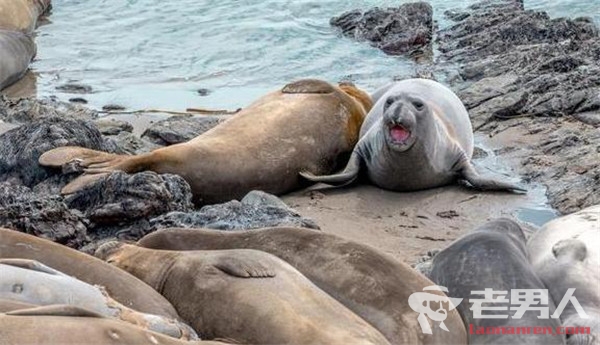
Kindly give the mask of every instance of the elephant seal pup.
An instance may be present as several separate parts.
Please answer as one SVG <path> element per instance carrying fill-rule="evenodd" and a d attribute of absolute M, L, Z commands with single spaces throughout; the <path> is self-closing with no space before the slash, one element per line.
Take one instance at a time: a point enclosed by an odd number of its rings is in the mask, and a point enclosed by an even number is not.
<path fill-rule="evenodd" d="M 468 181 L 475 188 L 487 190 L 513 190 L 524 191 L 521 187 L 502 181 L 480 176 L 470 162 L 474 146 L 473 132 L 468 113 L 460 99 L 449 89 L 435 81 L 424 79 L 407 79 L 389 85 L 375 93 L 377 100 L 361 128 L 360 139 L 354 150 L 346 167 L 341 173 L 325 176 L 318 176 L 309 170 L 300 174 L 311 181 L 339 185 L 346 185 L 356 180 L 362 167 L 364 167 L 369 180 L 380 188 L 396 191 L 414 191 L 446 185 L 461 179 Z"/>
<path fill-rule="evenodd" d="M 157 292 L 135 277 L 89 255 L 84 254 L 62 245 L 43 239 L 16 231 L 0 228 L 0 258 L 11 258 L 35 260 L 89 284 L 102 286 L 111 297 L 128 307 L 141 312 L 172 318 L 178 318 L 177 313 L 169 302 Z"/>
<path fill-rule="evenodd" d="M 600 344 L 600 205 L 596 205 L 572 214 L 558 218 L 547 223 L 529 239 L 528 246 L 532 263 L 535 271 L 548 288 L 551 296 L 558 306 L 567 294 L 568 290 L 574 288 L 574 296 L 588 317 L 586 318 L 578 312 L 574 303 L 568 302 L 560 317 L 563 324 L 570 327 L 586 327 L 590 329 L 590 334 L 567 334 L 567 344 Z"/>
<path fill-rule="evenodd" d="M 255 344 L 389 344 L 381 333 L 311 283 L 307 278 L 281 259 L 264 252 L 253 250 L 202 251 L 166 251 L 149 249 L 116 242 L 110 242 L 100 247 L 96 255 L 140 278 L 161 293 L 173 304 L 180 314 L 199 334 L 204 339 L 230 339 L 237 343 Z"/>
<path fill-rule="evenodd" d="M 423 334 L 417 320 L 419 314 L 411 309 L 408 304 L 409 296 L 415 292 L 420 292 L 426 287 L 435 284 L 406 265 L 368 246 L 325 233 L 306 229 L 281 227 L 244 231 L 229 232 L 197 229 L 175 229 L 161 230 L 145 236 L 138 242 L 139 246 L 158 249 L 175 250 L 194 250 L 255 249 L 270 253 L 291 264 L 317 286 L 375 327 L 393 344 L 466 344 L 466 333 L 460 316 L 456 310 L 449 311 L 445 323 L 450 332 L 443 330 L 436 326 L 432 327 L 432 334 Z M 442 292 L 432 292 L 443 296 Z"/>
<path fill-rule="evenodd" d="M 78 307 L 63 305 L 52 305 L 27 309 L 19 309 L 4 313 L 0 313 L 0 343 L 5 344 L 32 345 L 132 345 L 142 344 L 163 345 L 225 345 L 224 343 L 208 341 L 185 341 L 173 338 L 137 327 L 127 323 L 104 317 L 91 311 Z"/>
<path fill-rule="evenodd" d="M 150 170 L 160 173 L 171 173 L 180 175 L 190 184 L 196 204 L 212 204 L 240 198 L 252 190 L 259 190 L 278 195 L 300 188 L 300 171 L 309 171 L 315 174 L 324 174 L 333 171 L 338 160 L 351 152 L 357 141 L 360 127 L 371 106 L 370 96 L 348 83 L 336 87 L 324 81 L 309 79 L 292 83 L 261 98 L 229 119 L 203 134 L 187 142 L 158 149 L 149 153 L 134 156 L 116 155 L 75 147 L 61 147 L 46 152 L 38 159 L 41 165 L 59 167 L 74 160 L 80 160 L 80 164 L 87 169 L 84 174 L 63 188 L 64 195 L 72 193 L 113 170 L 121 170 L 129 173 Z"/>
<path fill-rule="evenodd" d="M 547 289 L 534 272 L 528 260 L 528 255 L 523 232 L 519 225 L 509 219 L 499 219 L 490 222 L 460 238 L 434 256 L 429 277 L 437 284 L 447 288 L 449 297 L 464 299 L 457 308 L 460 312 L 469 334 L 469 344 L 564 344 L 564 337 L 552 334 L 560 325 L 559 320 L 548 317 L 554 312 L 554 302 L 547 297 L 540 304 L 548 307 L 549 315 L 540 319 L 540 311 L 528 310 L 529 304 L 523 308 L 525 312 L 520 318 L 515 318 L 520 311 L 513 310 L 521 304 L 511 296 L 516 289 Z M 533 327 L 548 327 L 552 329 L 551 334 L 534 334 Z M 506 334 L 494 334 L 494 330 L 487 327 L 504 327 Z M 490 294 L 489 299 L 484 294 L 485 289 L 504 292 L 504 294 Z M 522 327 L 530 327 L 531 334 L 520 333 Z M 477 309 L 483 304 L 481 315 L 477 315 Z M 477 305 L 476 300 L 483 301 Z"/>
<path fill-rule="evenodd" d="M 0 29 L 0 91 L 19 80 L 26 72 L 30 63 L 36 54 L 36 47 L 32 37 L 18 31 L 13 31 Z"/>
<path fill-rule="evenodd" d="M 59 304 L 80 307 L 97 313 L 101 315 L 131 323 L 137 326 L 173 337 L 187 340 L 192 339 L 198 339 L 194 331 L 184 324 L 180 323 L 176 320 L 150 314 L 141 313 L 131 309 L 114 300 L 98 287 L 88 284 L 55 270 L 36 261 L 24 259 L 0 259 L 0 300 L 12 300 L 16 302 L 25 303 L 41 306 Z"/>
<path fill-rule="evenodd" d="M 40 16 L 50 8 L 51 4 L 51 0 L 0 0 L 0 28 L 19 31 L 26 33 L 30 33 L 34 31 L 37 26 L 37 22 Z"/>

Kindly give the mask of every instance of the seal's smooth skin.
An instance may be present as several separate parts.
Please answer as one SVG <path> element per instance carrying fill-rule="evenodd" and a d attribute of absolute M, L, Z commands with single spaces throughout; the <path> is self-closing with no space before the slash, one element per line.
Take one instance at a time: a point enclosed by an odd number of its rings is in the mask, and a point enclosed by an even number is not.
<path fill-rule="evenodd" d="M 265 96 L 214 128 L 187 142 L 158 149 L 149 153 L 134 156 L 116 155 L 75 147 L 61 147 L 46 152 L 39 159 L 40 165 L 58 167 L 75 160 L 85 168 L 85 173 L 63 188 L 63 194 L 71 194 L 111 171 L 119 170 L 131 173 L 150 170 L 160 173 L 171 173 L 180 175 L 190 184 L 196 204 L 207 204 L 239 199 L 252 190 L 259 190 L 278 195 L 294 190 L 301 186 L 300 171 L 309 171 L 315 174 L 331 173 L 339 160 L 351 152 L 358 139 L 360 127 L 372 104 L 369 95 L 349 84 L 342 84 L 338 87 L 323 81 L 309 79 L 295 82 Z"/>
<path fill-rule="evenodd" d="M 169 251 L 149 249 L 111 241 L 97 249 L 96 255 L 140 278 L 165 296 L 175 307 L 179 313 L 199 334 L 202 339 L 229 339 L 236 343 L 251 344 L 310 344 L 347 345 L 389 344 L 381 333 L 317 287 L 286 262 L 270 254 L 254 250 Z"/>
<path fill-rule="evenodd" d="M 555 331 L 561 324 L 559 320 L 550 318 L 554 311 L 554 303 L 550 298 L 539 306 L 548 306 L 549 314 L 541 319 L 539 311 L 526 311 L 519 320 L 513 316 L 518 311 L 509 309 L 520 306 L 519 302 L 511 298 L 511 290 L 520 289 L 547 289 L 535 273 L 528 259 L 528 254 L 523 231 L 517 223 L 508 219 L 499 219 L 490 222 L 460 238 L 433 257 L 430 277 L 435 283 L 448 289 L 448 297 L 464 299 L 457 307 L 467 328 L 470 344 L 565 344 L 564 335 L 542 334 L 534 334 L 534 327 L 548 327 Z M 483 292 L 486 288 L 495 291 L 507 291 L 502 295 L 494 294 L 489 298 L 504 298 L 506 301 L 484 302 L 483 307 L 502 308 L 497 310 L 482 310 L 482 316 L 475 315 L 473 300 L 485 299 L 485 295 L 471 292 Z M 514 333 L 518 327 L 532 327 L 529 334 L 479 334 L 481 327 L 512 327 Z M 483 318 L 487 315 L 507 315 L 507 318 Z"/>
<path fill-rule="evenodd" d="M 124 322 L 104 317 L 96 313 L 82 308 L 66 305 L 52 305 L 27 309 L 19 309 L 4 313 L 0 313 L 0 340 L 1 344 L 20 345 L 135 345 L 141 344 L 164 345 L 225 345 L 224 343 L 209 341 L 184 341 L 146 330 Z"/>
<path fill-rule="evenodd" d="M 48 10 L 51 4 L 51 0 L 0 0 L 0 28 L 11 30 L 20 31 L 24 33 L 30 33 L 34 31 L 37 25 L 37 21 L 42 14 Z"/>
<path fill-rule="evenodd" d="M 5 30 L 0 28 L 0 90 L 4 89 L 19 80 L 26 72 L 30 63 L 36 54 L 36 46 L 31 36 L 18 31 Z"/>
<path fill-rule="evenodd" d="M 561 315 L 561 320 L 565 326 L 574 327 L 590 327 L 590 334 L 576 334 L 567 336 L 567 343 L 571 345 L 600 344 L 600 205 L 596 205 L 572 214 L 558 218 L 547 223 L 528 240 L 531 261 L 535 270 L 547 287 L 556 304 L 560 303 L 569 289 L 575 288 L 574 296 L 589 318 L 582 317 L 572 302 L 568 302 Z"/>
<path fill-rule="evenodd" d="M 90 255 L 84 254 L 62 245 L 37 237 L 12 230 L 0 228 L 0 258 L 5 259 L 10 258 L 35 260 L 89 284 L 103 286 L 111 297 L 128 307 L 141 312 L 173 318 L 178 318 L 176 311 L 166 299 L 150 287 L 135 277 Z"/>
<path fill-rule="evenodd" d="M 493 178 L 486 178 L 478 174 L 471 162 L 474 146 L 473 131 L 467 111 L 458 97 L 449 89 L 437 82 L 425 79 L 409 79 L 393 83 L 375 92 L 372 99 L 376 102 L 361 128 L 361 137 L 345 169 L 339 174 L 320 176 L 310 171 L 300 173 L 308 180 L 342 186 L 351 183 L 359 177 L 359 171 L 364 170 L 369 180 L 378 187 L 394 191 L 412 191 L 426 189 L 450 184 L 460 179 L 465 180 L 473 187 L 484 190 L 508 190 L 525 191 L 521 187 Z"/>
<path fill-rule="evenodd" d="M 409 296 L 413 293 L 422 291 L 424 287 L 435 285 L 431 281 L 406 265 L 368 246 L 318 231 L 296 228 L 282 227 L 230 232 L 198 229 L 173 229 L 161 230 L 147 235 L 138 242 L 139 246 L 150 248 L 170 250 L 198 250 L 255 249 L 270 253 L 289 263 L 319 287 L 375 327 L 393 344 L 466 344 L 466 332 L 457 310 L 450 310 L 445 322 L 450 332 L 445 331 L 436 326 L 432 328 L 433 335 L 423 334 L 417 320 L 419 315 L 408 306 Z"/>
<path fill-rule="evenodd" d="M 186 339 L 197 339 L 197 335 L 189 327 L 175 320 L 155 315 L 138 312 L 123 305 L 110 297 L 107 293 L 97 286 L 93 286 L 49 267 L 37 261 L 25 259 L 0 259 L 0 300 L 11 300 L 17 302 L 40 306 L 61 304 L 84 308 L 104 316 L 124 321 L 149 330 L 177 338 Z"/>

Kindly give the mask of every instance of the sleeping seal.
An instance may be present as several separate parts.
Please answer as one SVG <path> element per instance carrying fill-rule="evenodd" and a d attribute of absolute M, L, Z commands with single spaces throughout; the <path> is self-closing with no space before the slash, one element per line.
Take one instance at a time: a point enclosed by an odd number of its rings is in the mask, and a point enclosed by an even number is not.
<path fill-rule="evenodd" d="M 361 169 L 366 170 L 366 175 L 371 182 L 381 188 L 396 191 L 412 191 L 436 187 L 452 183 L 459 179 L 467 180 L 474 188 L 486 190 L 510 190 L 525 191 L 520 187 L 497 179 L 481 177 L 470 162 L 474 146 L 473 131 L 467 111 L 458 97 L 449 89 L 435 81 L 424 79 L 409 79 L 393 83 L 375 92 L 373 96 L 375 103 L 361 128 L 360 139 L 353 152 L 345 169 L 339 174 L 319 176 L 310 171 L 301 172 L 302 176 L 313 182 L 320 182 L 336 185 L 346 185 L 356 180 Z"/>
<path fill-rule="evenodd" d="M 0 91 L 21 79 L 26 72 L 30 63 L 36 54 L 36 46 L 31 36 L 18 31 L 13 31 L 0 29 Z"/>
<path fill-rule="evenodd" d="M 298 173 L 305 170 L 317 174 L 324 174 L 333 171 L 338 160 L 350 153 L 357 141 L 360 127 L 372 104 L 369 96 L 352 85 L 346 83 L 335 86 L 320 80 L 307 79 L 294 82 L 261 98 L 229 119 L 190 141 L 158 149 L 149 153 L 133 156 L 117 155 L 75 147 L 60 147 L 44 153 L 39 159 L 40 165 L 58 167 L 77 159 L 85 169 L 85 173 L 63 188 L 63 194 L 70 194 L 112 171 L 119 170 L 131 173 L 150 170 L 160 173 L 172 173 L 182 176 L 190 185 L 197 205 L 216 203 L 239 199 L 252 190 L 259 190 L 278 195 L 297 189 L 302 181 Z"/>
<path fill-rule="evenodd" d="M 171 250 L 199 250 L 254 249 L 270 253 L 289 263 L 324 291 L 375 327 L 393 344 L 466 344 L 466 333 L 457 310 L 449 310 L 445 321 L 448 331 L 432 326 L 432 334 L 423 334 L 418 322 L 419 314 L 409 307 L 410 295 L 434 284 L 428 279 L 401 262 L 368 246 L 318 231 L 296 228 L 281 227 L 232 232 L 197 229 L 174 229 L 160 230 L 146 236 L 139 241 L 137 245 L 149 248 Z M 442 292 L 432 292 L 442 296 Z"/>
<path fill-rule="evenodd" d="M 98 249 L 96 255 L 140 278 L 165 296 L 175 307 L 180 314 L 199 334 L 202 339 L 229 339 L 236 343 L 249 344 L 310 344 L 347 345 L 389 344 L 379 332 L 313 284 L 290 265 L 274 256 L 261 251 L 240 249 L 234 250 L 189 251 L 185 252 L 154 250 L 110 241 Z"/>
<path fill-rule="evenodd" d="M 561 325 L 558 319 L 550 318 L 554 311 L 554 303 L 547 293 L 543 294 L 546 299 L 531 307 L 548 306 L 549 315 L 544 318 L 540 311 L 525 309 L 525 313 L 518 318 L 513 308 L 520 305 L 511 294 L 517 289 L 547 289 L 535 273 L 529 262 L 527 249 L 523 232 L 519 225 L 509 219 L 499 219 L 490 222 L 460 238 L 434 256 L 429 276 L 435 283 L 448 289 L 448 296 L 463 299 L 458 308 L 468 330 L 469 344 L 564 344 L 564 337 L 553 333 Z M 502 290 L 503 294 L 491 295 L 492 301 L 481 302 L 482 307 L 495 309 L 481 309 L 481 315 L 477 315 L 476 300 L 484 300 L 486 289 L 492 289 L 495 293 Z M 550 334 L 537 334 L 533 331 L 534 327 L 542 327 L 546 330 L 550 330 Z M 490 327 L 505 328 L 506 334 L 497 334 L 494 328 L 490 333 Z M 522 327 L 529 327 L 531 334 L 522 334 Z"/>
<path fill-rule="evenodd" d="M 547 223 L 529 239 L 528 244 L 531 259 L 534 269 L 548 288 L 555 303 L 559 304 L 567 294 L 568 290 L 574 288 L 574 296 L 589 318 L 582 317 L 572 302 L 568 302 L 561 315 L 561 319 L 564 325 L 570 327 L 589 327 L 591 334 L 585 334 L 576 330 L 576 334 L 567 334 L 567 343 L 571 345 L 600 344 L 600 205 L 596 205 L 566 216 L 554 220 Z M 572 330 L 567 328 L 567 332 Z"/>

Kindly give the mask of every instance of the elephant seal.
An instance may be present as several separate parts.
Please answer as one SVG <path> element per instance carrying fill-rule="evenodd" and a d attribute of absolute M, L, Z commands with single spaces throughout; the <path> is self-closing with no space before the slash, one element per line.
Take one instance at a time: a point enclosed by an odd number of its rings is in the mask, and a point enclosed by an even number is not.
<path fill-rule="evenodd" d="M 40 16 L 46 12 L 51 7 L 51 0 L 0 0 L 0 28 L 19 31 L 26 33 L 30 33 L 34 31 L 37 26 L 37 22 Z"/>
<path fill-rule="evenodd" d="M 30 63 L 36 54 L 36 46 L 31 36 L 18 31 L 13 31 L 0 29 L 0 91 L 18 81 L 26 72 Z"/>
<path fill-rule="evenodd" d="M 97 251 L 97 256 L 138 277 L 161 293 L 173 304 L 180 314 L 199 334 L 204 339 L 229 339 L 236 343 L 253 344 L 389 344 L 383 335 L 334 299 L 322 291 L 286 262 L 265 252 L 244 249 L 220 251 L 172 251 L 154 250 L 116 242 L 103 244 Z"/>
<path fill-rule="evenodd" d="M 556 303 L 560 305 L 570 288 L 575 288 L 573 295 L 589 318 L 584 318 L 578 312 L 573 302 L 568 302 L 561 315 L 561 320 L 564 325 L 577 328 L 584 327 L 590 328 L 590 334 L 579 333 L 567 334 L 567 343 L 571 345 L 580 344 L 600 344 L 600 205 L 596 205 L 572 214 L 558 218 L 547 223 L 529 239 L 528 246 L 530 253 L 530 258 L 535 271 L 548 288 L 550 294 Z"/>
<path fill-rule="evenodd" d="M 137 245 L 149 248 L 172 250 L 198 250 L 253 249 L 270 253 L 289 263 L 325 292 L 343 304 L 379 330 L 392 344 L 466 344 L 466 333 L 458 312 L 454 310 L 450 311 L 445 322 L 450 332 L 442 330 L 438 327 L 432 327 L 432 334 L 423 334 L 417 320 L 419 315 L 409 307 L 408 302 L 410 295 L 434 284 L 426 278 L 406 265 L 368 246 L 341 238 L 337 236 L 307 229 L 278 227 L 245 231 L 230 232 L 196 229 L 174 229 L 160 230 L 146 236 L 139 241 Z M 444 296 L 440 291 L 433 293 Z"/>
<path fill-rule="evenodd" d="M 408 79 L 388 85 L 374 94 L 375 103 L 361 127 L 360 140 L 353 151 L 346 167 L 342 172 L 332 175 L 318 176 L 311 171 L 305 171 L 300 174 L 311 181 L 343 186 L 356 181 L 363 166 L 369 180 L 380 188 L 396 191 L 414 191 L 447 185 L 459 179 L 467 180 L 474 188 L 486 190 L 510 190 L 525 191 L 521 187 L 499 180 L 480 176 L 471 163 L 474 146 L 473 132 L 468 113 L 460 99 L 449 89 L 437 82 L 425 79 Z"/>
<path fill-rule="evenodd" d="M 524 327 L 531 329 L 535 327 L 551 327 L 553 333 L 560 325 L 559 320 L 546 317 L 541 319 L 539 311 L 526 311 L 521 318 L 515 318 L 516 311 L 510 309 L 520 304 L 512 298 L 511 291 L 518 289 L 546 289 L 542 281 L 538 278 L 529 262 L 524 233 L 518 224 L 508 219 L 497 219 L 486 224 L 460 238 L 434 256 L 429 276 L 438 285 L 447 288 L 449 297 L 464 299 L 457 307 L 467 327 L 469 336 L 469 344 L 564 344 L 564 337 L 553 334 L 527 334 L 517 333 Z M 476 300 L 482 300 L 487 297 L 483 295 L 485 289 L 504 292 L 504 296 L 496 294 L 489 298 L 505 299 L 502 301 L 483 301 L 483 307 L 500 308 L 495 310 L 483 309 L 480 316 L 476 314 Z M 505 327 L 507 334 L 496 334 L 487 327 Z M 554 310 L 554 303 L 550 298 L 542 304 L 548 306 L 550 316 Z M 505 318 L 484 318 L 488 316 L 508 316 Z M 513 334 L 508 333 L 512 329 Z"/>
<path fill-rule="evenodd" d="M 0 300 L 10 300 L 21 303 L 26 303 L 39 306 L 60 304 L 80 307 L 97 313 L 101 315 L 131 323 L 137 326 L 173 337 L 187 340 L 199 338 L 190 327 L 175 320 L 135 311 L 114 300 L 104 291 L 99 287 L 90 285 L 44 265 L 37 261 L 25 259 L 0 259 Z"/>
<path fill-rule="evenodd" d="M 318 174 L 332 172 L 339 158 L 351 152 L 357 141 L 361 124 L 371 105 L 370 96 L 346 82 L 338 87 L 319 80 L 308 79 L 294 82 L 261 98 L 229 119 L 190 141 L 158 149 L 149 153 L 134 156 L 116 155 L 75 147 L 60 147 L 44 153 L 38 161 L 44 166 L 59 167 L 78 159 L 86 172 L 63 188 L 64 195 L 72 193 L 111 171 L 118 170 L 133 173 L 149 169 L 159 173 L 171 173 L 180 175 L 191 185 L 195 204 L 212 204 L 240 198 L 252 190 L 259 190 L 278 195 L 297 189 L 302 181 L 298 173 L 305 170 Z"/>
<path fill-rule="evenodd" d="M 185 341 L 173 338 L 137 327 L 127 323 L 104 317 L 91 311 L 78 307 L 66 305 L 52 305 L 27 309 L 19 309 L 4 313 L 0 313 L 0 343 L 5 344 L 34 345 L 128 345 L 141 344 L 164 345 L 225 345 L 224 343 L 209 341 Z"/>
<path fill-rule="evenodd" d="M 178 318 L 177 313 L 171 304 L 162 296 L 146 284 L 131 275 L 89 255 L 84 254 L 62 245 L 43 239 L 16 231 L 0 228 L 0 258 L 10 258 L 35 260 L 89 284 L 102 286 L 111 297 L 128 307 L 141 312 L 172 318 Z"/>

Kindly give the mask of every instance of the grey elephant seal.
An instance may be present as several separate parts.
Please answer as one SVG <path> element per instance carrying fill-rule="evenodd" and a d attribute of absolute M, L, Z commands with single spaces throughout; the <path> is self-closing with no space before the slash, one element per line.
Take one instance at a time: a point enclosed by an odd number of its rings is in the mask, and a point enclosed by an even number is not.
<path fill-rule="evenodd" d="M 435 283 L 448 289 L 448 295 L 453 298 L 460 298 L 464 299 L 457 307 L 468 330 L 469 344 L 564 344 L 565 337 L 552 334 L 520 334 L 487 334 L 487 327 L 501 327 L 512 329 L 514 333 L 521 327 L 550 327 L 553 331 L 561 325 L 558 319 L 544 318 L 538 319 L 539 311 L 526 311 L 520 319 L 514 317 L 516 312 L 509 308 L 520 305 L 511 298 L 511 289 L 545 289 L 544 284 L 535 273 L 528 260 L 528 255 L 523 232 L 519 225 L 509 219 L 499 219 L 490 222 L 460 238 L 434 256 L 429 276 Z M 473 300 L 483 300 L 485 295 L 472 292 L 483 292 L 486 288 L 495 291 L 507 291 L 506 295 L 500 295 L 500 298 L 505 298 L 506 302 L 484 302 L 483 307 L 507 308 L 503 310 L 483 310 L 481 313 L 483 317 L 491 315 L 507 315 L 507 318 L 483 318 L 475 313 Z M 549 316 L 554 312 L 554 302 L 549 298 L 546 304 L 549 308 Z M 492 298 L 498 298 L 497 294 Z"/>
<path fill-rule="evenodd" d="M 0 0 L 0 28 L 18 31 L 25 33 L 31 33 L 36 28 L 39 17 L 51 7 L 51 0 Z"/>
<path fill-rule="evenodd" d="M 0 90 L 4 89 L 19 80 L 26 72 L 30 63 L 33 59 L 36 53 L 36 46 L 31 36 L 18 31 L 13 31 L 0 29 Z"/>
<path fill-rule="evenodd" d="M 2 344 L 35 345 L 134 345 L 142 344 L 165 345 L 225 345 L 224 343 L 209 341 L 186 341 L 173 338 L 137 327 L 125 322 L 118 321 L 79 307 L 64 305 L 51 305 L 47 306 L 25 309 L 19 309 L 4 313 L 0 313 L 0 340 Z"/>
<path fill-rule="evenodd" d="M 67 247 L 38 237 L 7 229 L 0 228 L 0 258 L 27 259 L 39 261 L 52 268 L 89 284 L 103 286 L 110 296 L 125 306 L 141 312 L 172 318 L 178 318 L 177 313 L 171 304 L 162 296 L 149 286 L 133 276 L 92 256 L 84 254 Z"/>
<path fill-rule="evenodd" d="M 406 265 L 368 246 L 325 233 L 306 229 L 281 227 L 244 231 L 229 232 L 197 229 L 175 229 L 161 230 L 148 235 L 139 241 L 137 245 L 149 248 L 172 250 L 198 250 L 255 249 L 270 253 L 289 263 L 324 291 L 347 307 L 375 327 L 393 344 L 466 344 L 466 333 L 457 310 L 450 311 L 445 322 L 449 332 L 434 326 L 431 335 L 423 333 L 417 321 L 419 314 L 409 307 L 408 301 L 411 294 L 433 284 L 430 280 L 416 272 Z"/>
<path fill-rule="evenodd" d="M 97 286 L 93 286 L 57 271 L 37 261 L 24 259 L 0 259 L 0 300 L 6 300 L 40 306 L 61 304 L 79 307 L 92 311 L 104 316 L 128 322 L 140 327 L 177 338 L 188 340 L 198 338 L 194 331 L 186 325 L 175 320 L 155 315 L 138 312 L 125 306 L 111 298 L 108 294 Z"/>
<path fill-rule="evenodd" d="M 316 174 L 331 173 L 340 159 L 351 152 L 358 139 L 359 130 L 366 114 L 371 107 L 370 96 L 352 85 L 341 83 L 339 87 L 320 80 L 307 79 L 291 83 L 279 90 L 268 94 L 214 128 L 187 142 L 158 149 L 149 153 L 133 156 L 116 155 L 75 147 L 56 148 L 45 153 L 38 159 L 41 165 L 58 167 L 77 159 L 84 168 L 86 173 L 63 188 L 64 195 L 72 193 L 113 170 L 119 170 L 131 173 L 147 170 L 180 175 L 190 184 L 196 204 L 211 204 L 240 198 L 252 190 L 259 190 L 278 195 L 299 188 L 302 181 L 298 172 L 306 170 Z"/>
<path fill-rule="evenodd" d="M 300 273 L 284 261 L 270 254 L 256 250 L 196 251 L 179 252 L 150 249 L 113 242 L 100 246 L 96 255 L 140 278 L 161 293 L 173 304 L 180 314 L 199 334 L 204 339 L 229 339 L 236 343 L 257 344 L 389 344 L 382 334 L 314 285 Z"/>
<path fill-rule="evenodd" d="M 600 205 L 596 205 L 572 214 L 558 218 L 547 223 L 529 239 L 528 246 L 532 263 L 536 272 L 548 288 L 550 294 L 557 305 L 563 300 L 569 289 L 575 288 L 573 295 L 589 318 L 582 317 L 573 302 L 567 303 L 561 315 L 561 320 L 565 326 L 590 329 L 590 335 L 576 329 L 576 333 L 567 334 L 567 343 L 571 345 L 600 344 Z"/>
<path fill-rule="evenodd" d="M 467 111 L 458 97 L 449 89 L 437 82 L 425 79 L 408 79 L 393 83 L 375 92 L 373 99 L 375 103 L 361 128 L 360 139 L 353 152 L 345 169 L 340 173 L 332 175 L 318 176 L 312 172 L 302 172 L 301 175 L 314 182 L 321 182 L 337 185 L 346 185 L 357 179 L 362 168 L 372 183 L 382 188 L 394 191 L 414 191 L 446 185 L 454 182 L 458 179 L 465 180 L 475 188 L 487 190 L 513 190 L 524 191 L 521 187 L 497 179 L 481 177 L 470 162 L 474 146 L 473 131 Z"/>

